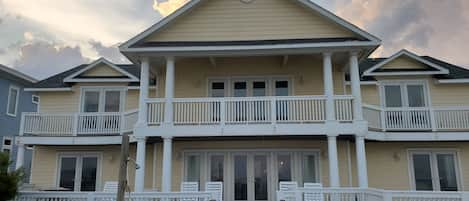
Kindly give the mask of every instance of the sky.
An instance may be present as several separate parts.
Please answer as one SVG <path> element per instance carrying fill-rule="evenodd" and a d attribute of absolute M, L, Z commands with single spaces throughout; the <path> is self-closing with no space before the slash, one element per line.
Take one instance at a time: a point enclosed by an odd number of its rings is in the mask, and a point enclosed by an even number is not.
<path fill-rule="evenodd" d="M 125 63 L 129 62 L 118 52 L 118 46 L 163 18 L 189 0 L 33 0 L 0 0 L 0 64 L 15 68 L 36 78 L 42 79 L 84 63 L 88 63 L 100 57 L 104 57 L 116 63 Z M 402 49 L 407 49 L 422 55 L 430 55 L 461 66 L 469 67 L 469 54 L 466 47 L 469 42 L 469 13 L 469 1 L 464 0 L 317 0 L 311 0 L 316 3 L 378 37 L 382 39 L 382 46 L 371 56 L 376 57 L 387 57 Z"/>

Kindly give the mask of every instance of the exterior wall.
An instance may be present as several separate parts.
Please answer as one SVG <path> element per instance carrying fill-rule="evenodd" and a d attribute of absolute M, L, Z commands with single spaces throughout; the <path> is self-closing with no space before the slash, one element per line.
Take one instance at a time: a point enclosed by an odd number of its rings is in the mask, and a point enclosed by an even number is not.
<path fill-rule="evenodd" d="M 382 66 L 382 69 L 424 69 L 429 68 L 424 64 L 423 64 L 407 56 L 401 56 Z"/>
<path fill-rule="evenodd" d="M 97 66 L 96 66 L 89 70 L 83 73 L 82 76 L 124 76 L 123 74 L 105 64 L 101 64 Z"/>
<path fill-rule="evenodd" d="M 337 25 L 314 12 L 292 1 L 278 0 L 257 0 L 250 3 L 244 3 L 240 1 L 224 0 L 208 1 L 199 5 L 187 15 L 182 16 L 162 30 L 149 36 L 145 41 L 219 41 L 254 40 L 283 39 L 316 38 L 357 37 L 353 33 Z"/>

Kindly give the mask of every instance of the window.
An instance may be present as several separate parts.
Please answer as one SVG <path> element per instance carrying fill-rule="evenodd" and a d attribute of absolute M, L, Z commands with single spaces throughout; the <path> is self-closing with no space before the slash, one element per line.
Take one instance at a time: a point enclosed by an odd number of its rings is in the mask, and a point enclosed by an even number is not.
<path fill-rule="evenodd" d="M 13 140 L 12 137 L 4 136 L 3 138 L 2 147 L 1 151 L 9 154 L 11 153 Z"/>
<path fill-rule="evenodd" d="M 260 76 L 258 77 L 237 77 L 236 79 L 226 78 L 218 78 L 209 80 L 208 92 L 208 96 L 213 97 L 223 97 L 227 96 L 236 97 L 252 97 L 275 96 L 286 96 L 290 95 L 291 89 L 291 83 L 289 79 L 280 77 L 270 77 L 266 76 L 264 77 Z"/>
<path fill-rule="evenodd" d="M 81 111 L 86 113 L 107 112 L 118 112 L 122 111 L 124 93 L 124 89 L 98 89 L 91 88 L 89 89 L 83 89 L 82 96 L 82 107 Z"/>
<path fill-rule="evenodd" d="M 191 182 L 198 182 L 200 183 L 201 162 L 200 155 L 196 154 L 186 155 L 186 181 Z"/>
<path fill-rule="evenodd" d="M 383 89 L 384 93 L 384 103 L 385 107 L 390 108 L 415 107 L 426 107 L 427 105 L 426 101 L 425 84 L 420 82 L 421 83 L 407 82 L 409 83 L 403 82 L 405 83 L 394 83 L 384 84 Z"/>
<path fill-rule="evenodd" d="M 40 102 L 40 97 L 36 95 L 33 95 L 32 98 L 32 103 L 37 104 L 41 103 Z"/>
<path fill-rule="evenodd" d="M 224 97 L 225 95 L 225 82 L 211 82 L 210 98 L 211 97 Z"/>
<path fill-rule="evenodd" d="M 317 155 L 315 154 L 304 154 L 303 157 L 303 170 L 302 174 L 303 178 L 303 183 L 318 183 L 319 179 L 317 177 Z"/>
<path fill-rule="evenodd" d="M 210 156 L 210 181 L 218 181 L 223 182 L 224 178 L 224 156 L 222 155 L 214 155 Z"/>
<path fill-rule="evenodd" d="M 277 96 L 288 96 L 289 94 L 289 82 L 284 80 L 282 81 L 275 81 L 275 90 L 274 95 Z"/>
<path fill-rule="evenodd" d="M 14 116 L 16 116 L 17 112 L 19 97 L 19 88 L 17 87 L 11 86 L 9 89 L 8 99 L 7 110 L 7 115 Z"/>
<path fill-rule="evenodd" d="M 100 160 L 98 155 L 94 154 L 64 154 L 59 157 L 58 187 L 62 188 L 69 191 L 96 191 L 97 188 L 98 164 Z"/>
<path fill-rule="evenodd" d="M 411 152 L 411 161 L 413 180 L 415 190 L 438 191 L 458 191 L 458 177 L 457 170 L 456 153 L 452 152 L 426 151 L 420 151 L 416 152 Z"/>

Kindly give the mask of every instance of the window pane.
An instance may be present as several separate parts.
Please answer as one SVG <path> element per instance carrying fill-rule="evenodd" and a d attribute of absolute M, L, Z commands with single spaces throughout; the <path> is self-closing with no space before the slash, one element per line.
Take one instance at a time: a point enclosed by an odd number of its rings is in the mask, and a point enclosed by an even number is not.
<path fill-rule="evenodd" d="M 211 97 L 224 97 L 225 95 L 225 83 L 223 82 L 213 82 L 211 88 Z"/>
<path fill-rule="evenodd" d="M 276 81 L 275 84 L 275 96 L 286 96 L 290 95 L 288 94 L 288 90 L 289 86 L 288 85 L 288 81 Z"/>
<path fill-rule="evenodd" d="M 211 156 L 210 163 L 210 180 L 213 181 L 219 181 L 223 182 L 224 164 L 224 156 Z"/>
<path fill-rule="evenodd" d="M 266 96 L 266 82 L 253 82 L 253 95 L 254 97 L 261 96 Z"/>
<path fill-rule="evenodd" d="M 255 156 L 254 159 L 254 165 L 255 193 L 255 200 L 268 200 L 268 192 L 267 171 L 267 157 L 265 156 Z"/>
<path fill-rule="evenodd" d="M 430 191 L 433 190 L 432 175 L 431 170 L 430 155 L 426 154 L 414 154 L 413 157 L 413 161 L 415 180 L 416 190 L 426 190 Z"/>
<path fill-rule="evenodd" d="M 279 155 L 277 159 L 278 174 L 278 178 L 279 182 L 284 181 L 291 181 L 291 156 L 289 155 Z"/>
<path fill-rule="evenodd" d="M 386 107 L 402 107 L 401 89 L 400 86 L 385 86 L 385 95 Z"/>
<path fill-rule="evenodd" d="M 457 182 L 455 163 L 454 155 L 452 154 L 437 154 L 437 157 L 438 171 L 441 191 L 458 191 Z"/>
<path fill-rule="evenodd" d="M 247 157 L 245 156 L 235 156 L 234 159 L 234 174 L 235 184 L 234 186 L 235 200 L 247 200 Z"/>
<path fill-rule="evenodd" d="M 105 112 L 119 112 L 120 110 L 120 91 L 106 91 L 105 94 Z"/>
<path fill-rule="evenodd" d="M 187 177 L 186 181 L 191 182 L 199 182 L 200 178 L 200 157 L 197 155 L 189 155 L 187 159 Z"/>
<path fill-rule="evenodd" d="M 70 191 L 74 191 L 75 183 L 74 184 L 75 180 L 76 162 L 76 158 L 72 157 L 68 158 L 63 158 L 61 159 L 60 178 L 59 187 L 64 188 Z"/>
<path fill-rule="evenodd" d="M 247 83 L 245 82 L 235 82 L 234 85 L 234 97 L 246 97 L 247 95 Z"/>
<path fill-rule="evenodd" d="M 10 89 L 9 100 L 8 109 L 8 113 L 10 114 L 12 114 L 16 115 L 16 107 L 18 92 L 18 90 L 14 89 Z"/>
<path fill-rule="evenodd" d="M 409 107 L 425 107 L 425 100 L 424 93 L 424 89 L 422 85 L 408 85 L 407 88 L 408 93 L 408 97 Z"/>
<path fill-rule="evenodd" d="M 86 93 L 85 91 L 84 104 L 84 112 L 98 112 L 99 110 L 99 92 L 91 91 L 87 91 Z"/>
<path fill-rule="evenodd" d="M 315 183 L 317 182 L 316 175 L 316 159 L 315 155 L 306 155 L 304 156 L 303 167 L 303 182 L 306 183 Z"/>
<path fill-rule="evenodd" d="M 80 191 L 95 191 L 96 189 L 96 185 L 97 165 L 97 158 L 95 157 L 84 157 L 82 163 L 82 168 L 81 187 Z"/>

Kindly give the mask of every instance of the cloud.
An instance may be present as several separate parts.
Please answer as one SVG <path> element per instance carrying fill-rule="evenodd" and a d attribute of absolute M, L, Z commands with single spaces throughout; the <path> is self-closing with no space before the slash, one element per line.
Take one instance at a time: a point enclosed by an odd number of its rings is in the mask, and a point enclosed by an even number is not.
<path fill-rule="evenodd" d="M 162 2 L 157 1 L 159 0 L 154 0 L 153 5 L 153 9 L 157 11 L 163 16 L 167 16 L 185 4 L 190 0 L 169 0 Z"/>
<path fill-rule="evenodd" d="M 50 75 L 58 73 L 64 71 L 64 70 L 81 64 L 90 62 L 90 60 L 86 58 L 81 54 L 80 47 L 76 47 L 64 46 L 60 44 L 49 43 L 42 41 L 37 41 L 37 42 L 25 44 L 19 47 L 19 58 L 16 60 L 14 65 L 17 69 L 37 78 L 42 79 Z"/>
<path fill-rule="evenodd" d="M 102 42 L 94 41 L 90 41 L 89 43 L 99 56 L 99 57 L 103 57 L 109 60 L 114 63 L 120 64 L 125 63 L 130 63 L 120 52 L 118 46 L 121 44 L 110 45 L 112 46 L 106 46 L 101 43 Z"/>

